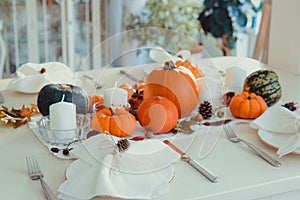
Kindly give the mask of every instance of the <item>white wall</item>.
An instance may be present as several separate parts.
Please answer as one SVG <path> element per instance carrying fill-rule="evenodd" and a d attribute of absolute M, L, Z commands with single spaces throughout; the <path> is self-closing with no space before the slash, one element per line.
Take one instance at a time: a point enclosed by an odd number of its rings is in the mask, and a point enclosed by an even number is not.
<path fill-rule="evenodd" d="M 269 55 L 269 66 L 281 68 L 294 73 L 300 75 L 300 0 L 272 0 L 272 10 L 270 34 Z"/>

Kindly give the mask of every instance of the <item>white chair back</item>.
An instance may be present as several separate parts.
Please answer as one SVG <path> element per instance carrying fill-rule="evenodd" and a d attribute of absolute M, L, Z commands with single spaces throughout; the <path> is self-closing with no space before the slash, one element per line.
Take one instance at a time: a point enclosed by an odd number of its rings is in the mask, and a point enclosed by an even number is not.
<path fill-rule="evenodd" d="M 5 63 L 6 51 L 5 43 L 1 34 L 2 29 L 3 25 L 3 23 L 0 19 L 0 79 L 2 79 L 4 67 Z"/>

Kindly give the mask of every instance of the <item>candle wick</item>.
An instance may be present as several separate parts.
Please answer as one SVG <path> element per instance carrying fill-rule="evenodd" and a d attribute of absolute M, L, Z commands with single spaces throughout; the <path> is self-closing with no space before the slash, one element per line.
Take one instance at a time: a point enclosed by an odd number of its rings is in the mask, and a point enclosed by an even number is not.
<path fill-rule="evenodd" d="M 61 102 L 63 102 L 65 97 L 65 94 L 63 94 Z"/>

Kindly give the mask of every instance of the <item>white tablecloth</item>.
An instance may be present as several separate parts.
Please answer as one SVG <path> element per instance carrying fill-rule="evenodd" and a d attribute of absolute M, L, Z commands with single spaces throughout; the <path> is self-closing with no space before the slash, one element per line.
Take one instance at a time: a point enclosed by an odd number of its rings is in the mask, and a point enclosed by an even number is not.
<path fill-rule="evenodd" d="M 202 143 L 205 138 L 205 134 L 196 137 L 192 145 L 186 152 L 221 178 L 220 182 L 215 184 L 210 182 L 184 162 L 181 161 L 174 164 L 175 170 L 175 176 L 171 183 L 169 192 L 157 199 L 217 199 L 221 200 L 244 199 L 259 199 L 263 200 L 270 199 L 298 199 L 300 192 L 300 155 L 291 154 L 278 159 L 282 164 L 280 168 L 275 168 L 259 158 L 241 144 L 234 144 L 228 141 L 224 134 L 221 135 L 217 143 L 211 152 L 205 158 L 198 158 Z M 45 175 L 45 179 L 56 194 L 58 188 L 65 180 L 65 170 L 72 161 L 68 160 L 59 159 L 49 153 L 48 149 L 38 141 L 27 125 L 16 129 L 10 127 L 0 126 L 0 156 L 1 160 L 0 169 L 0 199 L 8 199 L 12 200 L 27 199 L 34 200 L 45 199 L 42 190 L 38 181 L 33 182 L 28 176 L 25 158 L 28 155 L 35 155 L 39 161 L 42 169 Z M 286 101 L 295 101 L 300 102 L 300 77 L 283 71 L 274 69 L 278 73 L 283 90 L 283 99 Z M 22 94 L 5 90 L 5 86 L 8 84 L 8 80 L 0 80 L 0 88 L 6 100 L 5 106 L 18 108 L 24 104 L 36 103 L 36 95 Z M 263 66 L 258 62 L 248 58 L 222 57 L 209 60 L 203 60 L 204 63 L 213 61 L 218 66 L 223 69 L 229 67 L 238 65 L 250 71 L 254 68 Z M 258 138 L 257 131 L 244 124 L 236 126 L 235 129 L 238 135 L 255 144 L 262 149 L 275 157 L 275 149 L 267 145 Z M 111 74 L 104 74 L 104 79 L 119 78 Z M 83 72 L 92 76 L 97 74 L 90 72 Z M 113 71 L 119 69 L 112 69 L 109 73 L 114 73 Z"/>

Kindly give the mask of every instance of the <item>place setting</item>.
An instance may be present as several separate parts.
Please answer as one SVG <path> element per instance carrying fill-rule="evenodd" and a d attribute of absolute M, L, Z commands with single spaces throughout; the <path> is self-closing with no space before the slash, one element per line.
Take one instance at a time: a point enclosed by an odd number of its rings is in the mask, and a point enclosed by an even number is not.
<path fill-rule="evenodd" d="M 50 77 L 55 76 L 48 68 L 48 64 L 40 65 L 27 64 L 20 69 L 21 78 L 13 81 L 8 89 L 23 93 L 37 94 L 37 98 L 30 108 L 24 107 L 17 111 L 4 108 L 0 110 L 1 124 L 14 125 L 14 128 L 27 124 L 33 133 L 52 155 L 59 159 L 67 159 L 71 161 L 65 172 L 65 179 L 58 188 L 58 198 L 66 200 L 71 199 L 91 199 L 95 197 L 115 197 L 127 199 L 152 199 L 168 192 L 170 184 L 176 175 L 174 164 L 181 160 L 186 162 L 189 169 L 196 170 L 206 183 L 219 184 L 223 177 L 210 170 L 210 166 L 203 166 L 197 157 L 191 157 L 185 153 L 198 135 L 206 135 L 203 144 L 210 148 L 204 153 L 207 157 L 222 134 L 226 134 L 230 142 L 243 142 L 255 153 L 274 167 L 281 167 L 280 158 L 291 153 L 300 154 L 299 131 L 300 115 L 296 102 L 283 102 L 281 98 L 282 91 L 277 74 L 273 70 L 257 69 L 250 74 L 236 65 L 224 70 L 201 64 L 201 60 L 193 60 L 188 51 L 181 51 L 173 55 L 158 46 L 150 50 L 154 64 L 133 67 L 128 69 L 114 70 L 119 79 L 109 88 L 107 80 L 100 79 L 92 83 L 92 88 L 99 84 L 106 87 L 95 88 L 94 93 L 87 93 L 83 85 L 70 74 L 69 82 L 56 82 Z M 273 155 L 265 152 L 234 134 L 232 129 L 239 123 L 245 123 L 257 131 L 257 138 L 279 150 Z M 35 82 L 40 83 L 25 92 L 19 85 Z"/>

